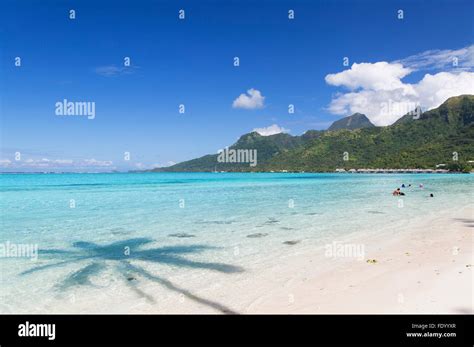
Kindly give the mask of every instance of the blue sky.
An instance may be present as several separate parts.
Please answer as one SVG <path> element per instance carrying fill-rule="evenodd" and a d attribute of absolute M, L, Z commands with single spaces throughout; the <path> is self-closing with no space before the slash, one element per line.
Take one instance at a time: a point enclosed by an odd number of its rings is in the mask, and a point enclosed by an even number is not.
<path fill-rule="evenodd" d="M 0 5 L 1 33 L 1 171 L 37 171 L 48 170 L 85 171 L 122 170 L 152 167 L 194 158 L 220 149 L 233 143 L 241 134 L 271 126 L 298 135 L 309 129 L 325 129 L 333 121 L 360 109 L 360 96 L 373 104 L 365 105 L 369 118 L 379 125 L 394 121 L 376 110 L 387 95 L 397 95 L 395 102 L 420 101 L 428 109 L 440 102 L 424 96 L 438 93 L 440 86 L 449 84 L 465 86 L 441 90 L 441 97 L 471 92 L 474 4 L 470 1 L 239 1 L 38 1 L 6 0 Z M 59 116 L 55 114 L 55 103 L 63 100 L 95 102 L 96 114 L 94 120 L 81 116 Z M 251 89 L 259 91 L 257 98 L 234 103 L 236 99 Z M 443 71 L 450 74 L 437 77 L 435 85 L 429 81 L 417 85 L 428 74 L 434 75 Z M 397 89 L 377 88 L 385 82 L 373 80 L 385 76 Z M 450 64 L 453 53 L 459 56 L 459 65 L 454 67 Z M 131 67 L 123 67 L 124 57 L 131 57 Z M 288 20 L 288 9 L 295 10 L 295 19 Z M 240 67 L 233 67 L 233 57 L 240 57 Z M 295 104 L 295 114 L 288 114 L 288 104 Z M 178 19 L 179 9 L 185 9 L 185 20 Z M 68 13 L 73 8 L 77 17 L 71 21 Z M 178 113 L 179 104 L 185 104 L 185 114 Z M 14 161 L 15 152 L 21 152 L 21 161 Z M 21 57 L 21 67 L 15 66 L 15 57 Z M 349 57 L 349 66 L 343 66 L 343 57 Z M 124 161 L 124 152 L 129 152 L 131 161 Z M 402 8 L 404 19 L 396 18 Z M 389 61 L 388 65 L 372 64 Z"/>

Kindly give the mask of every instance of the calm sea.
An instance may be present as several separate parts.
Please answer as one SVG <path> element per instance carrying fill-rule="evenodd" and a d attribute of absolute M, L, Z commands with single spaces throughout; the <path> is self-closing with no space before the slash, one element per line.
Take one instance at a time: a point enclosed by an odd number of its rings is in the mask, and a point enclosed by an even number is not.
<path fill-rule="evenodd" d="M 55 309 L 53 302 L 72 299 L 66 294 L 78 290 L 82 293 L 103 287 L 105 292 L 111 283 L 136 281 L 138 277 L 153 280 L 159 268 L 160 283 L 167 287 L 166 279 L 182 272 L 194 277 L 205 276 L 209 272 L 221 273 L 229 281 L 233 273 L 240 273 L 263 262 L 276 262 L 287 252 L 301 251 L 357 233 L 402 232 L 411 221 L 469 204 L 473 202 L 474 175 L 434 174 L 373 174 L 207 173 L 147 173 L 140 174 L 0 174 L 0 211 L 1 215 L 0 248 L 4 256 L 0 258 L 1 292 L 0 312 L 41 312 Z M 29 246 L 38 248 L 37 260 L 32 259 L 35 254 L 11 255 L 22 248 L 25 253 Z M 403 184 L 406 196 L 392 197 L 392 191 Z"/>

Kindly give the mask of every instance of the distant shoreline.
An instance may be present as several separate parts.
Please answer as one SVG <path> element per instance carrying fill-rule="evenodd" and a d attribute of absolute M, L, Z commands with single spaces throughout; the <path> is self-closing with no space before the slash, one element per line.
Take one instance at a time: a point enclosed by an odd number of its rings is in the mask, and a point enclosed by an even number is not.
<path fill-rule="evenodd" d="M 443 170 L 417 169 L 382 169 L 378 170 L 374 169 L 359 169 L 354 171 L 349 170 L 343 171 L 291 171 L 287 170 L 279 171 L 216 171 L 218 172 L 210 171 L 132 171 L 124 171 L 94 172 L 0 172 L 0 175 L 5 174 L 53 174 L 57 175 L 62 174 L 148 174 L 165 173 L 169 174 L 178 173 L 214 173 L 212 174 L 221 173 L 245 173 L 249 174 L 264 173 L 271 173 L 280 174 L 284 173 L 293 174 L 297 173 L 298 174 L 473 174 L 474 172 L 466 172 Z"/>

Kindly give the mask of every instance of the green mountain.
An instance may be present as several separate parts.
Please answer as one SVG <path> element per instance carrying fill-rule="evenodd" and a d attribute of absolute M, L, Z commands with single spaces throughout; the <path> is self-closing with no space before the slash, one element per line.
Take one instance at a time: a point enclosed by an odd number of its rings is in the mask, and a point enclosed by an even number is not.
<path fill-rule="evenodd" d="M 353 130 L 357 129 L 375 127 L 365 115 L 360 113 L 356 113 L 352 115 L 341 119 L 332 123 L 332 124 L 328 129 L 328 131 L 334 131 L 344 129 Z"/>
<path fill-rule="evenodd" d="M 241 136 L 235 144 L 229 147 L 229 150 L 249 149 L 257 151 L 257 165 L 256 169 L 261 165 L 270 164 L 271 159 L 277 156 L 302 146 L 309 141 L 321 135 L 322 131 L 311 130 L 300 136 L 293 136 L 283 133 L 267 136 L 263 136 L 256 132 L 252 132 Z M 211 171 L 215 170 L 220 171 L 247 171 L 250 167 L 249 163 L 222 163 L 218 161 L 218 154 L 211 154 L 195 159 L 176 164 L 170 167 L 155 169 L 151 171 Z"/>
<path fill-rule="evenodd" d="M 247 163 L 219 163 L 217 153 L 177 164 L 171 167 L 155 169 L 151 171 L 257 171 L 333 171 L 337 168 L 351 169 L 364 168 L 434 168 L 438 164 L 445 164 L 454 169 L 469 170 L 470 161 L 474 160 L 474 95 L 463 95 L 450 98 L 437 108 L 420 114 L 414 117 L 412 113 L 405 115 L 392 125 L 384 127 L 374 127 L 364 115 L 357 114 L 335 122 L 327 131 L 319 131 L 311 130 L 300 136 L 292 136 L 284 133 L 268 136 L 263 136 L 255 132 L 244 135 L 228 149 L 257 149 L 257 165 L 253 168 Z M 352 117 L 355 123 L 346 120 Z M 458 161 L 453 160 L 457 155 Z"/>

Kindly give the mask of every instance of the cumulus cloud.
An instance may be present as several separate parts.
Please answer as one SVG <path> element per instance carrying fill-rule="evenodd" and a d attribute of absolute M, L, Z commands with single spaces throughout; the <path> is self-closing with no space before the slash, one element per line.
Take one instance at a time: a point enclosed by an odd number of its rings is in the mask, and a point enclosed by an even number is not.
<path fill-rule="evenodd" d="M 286 133 L 291 131 L 289 130 L 279 126 L 276 124 L 274 124 L 267 127 L 253 129 L 254 132 L 258 132 L 260 135 L 264 136 L 268 136 L 281 133 Z"/>
<path fill-rule="evenodd" d="M 254 109 L 263 108 L 264 106 L 264 101 L 265 97 L 263 96 L 262 95 L 260 91 L 252 88 L 247 91 L 247 94 L 242 94 L 233 101 L 233 105 L 231 105 L 235 108 Z"/>
<path fill-rule="evenodd" d="M 351 68 L 342 72 L 334 74 L 329 74 L 325 77 L 326 83 L 336 86 L 344 86 L 352 90 L 359 88 L 375 90 L 391 90 L 397 88 L 403 88 L 403 84 L 400 79 L 410 74 L 411 70 L 398 63 L 376 62 L 378 63 L 362 63 L 360 64 L 354 63 Z"/>
<path fill-rule="evenodd" d="M 328 108 L 331 113 L 339 115 L 348 115 L 358 112 L 365 114 L 374 124 L 382 126 L 391 124 L 402 116 L 418 107 L 427 110 L 435 108 L 442 104 L 447 98 L 463 94 L 474 94 L 474 72 L 465 71 L 469 65 L 474 45 L 464 49 L 450 52 L 457 52 L 465 64 L 462 69 L 426 74 L 417 83 L 405 83 L 402 79 L 419 68 L 428 68 L 443 67 L 448 56 L 451 56 L 448 51 L 430 51 L 395 62 L 384 62 L 353 64 L 350 69 L 334 74 L 328 74 L 325 79 L 328 84 L 348 88 L 347 92 L 335 94 Z"/>

